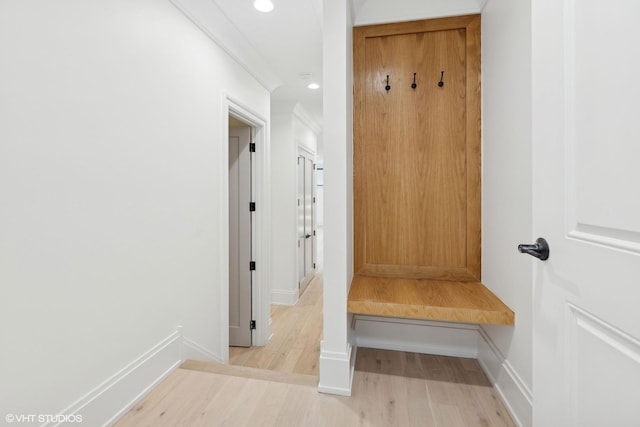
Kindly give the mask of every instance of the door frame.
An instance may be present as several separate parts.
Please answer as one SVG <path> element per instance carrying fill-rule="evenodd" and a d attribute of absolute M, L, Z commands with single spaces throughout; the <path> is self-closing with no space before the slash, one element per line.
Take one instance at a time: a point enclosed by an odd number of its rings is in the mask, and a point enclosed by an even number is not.
<path fill-rule="evenodd" d="M 311 209 L 312 209 L 311 216 L 311 227 L 313 232 L 311 236 L 312 242 L 312 266 L 313 274 L 310 278 L 306 276 L 297 284 L 298 298 L 313 279 L 313 276 L 317 271 L 316 266 L 317 254 L 316 237 L 315 232 L 317 227 L 316 224 L 316 206 L 315 199 L 316 195 L 315 162 L 316 154 L 312 151 L 300 144 L 298 144 L 297 162 L 301 158 L 303 158 L 305 162 L 304 169 L 306 173 L 307 161 L 310 160 L 314 170 L 310 173 L 311 179 L 312 202 Z M 299 250 L 296 253 L 296 265 L 298 269 L 300 265 L 299 254 Z M 301 272 L 297 271 L 296 277 L 299 277 L 300 273 Z M 299 173 L 299 169 L 296 169 L 296 176 Z M 295 227 L 299 227 L 298 222 Z M 297 180 L 299 180 L 299 176 L 297 176 Z"/>
<path fill-rule="evenodd" d="M 252 305 L 253 273 L 248 267 L 254 259 L 253 242 L 254 238 L 253 215 L 249 208 L 250 204 L 253 200 L 253 188 L 255 184 L 255 176 L 253 154 L 250 150 L 250 144 L 253 140 L 253 127 L 241 121 L 230 115 L 229 120 L 233 119 L 243 124 L 242 128 L 229 126 L 229 178 L 230 182 L 228 198 L 229 202 L 229 267 L 229 315 L 229 346 L 251 347 L 252 343 L 252 330 L 247 327 L 253 319 Z M 232 158 L 237 168 L 237 173 L 231 174 Z M 233 322 L 234 313 L 237 317 L 238 323 Z M 237 138 L 237 143 L 232 143 L 233 138 Z M 237 299 L 234 299 L 236 291 Z"/>
<path fill-rule="evenodd" d="M 270 202 L 270 132 L 268 120 L 243 103 L 223 92 L 221 101 L 220 130 L 221 152 L 218 165 L 219 169 L 219 191 L 223 196 L 218 225 L 219 235 L 219 252 L 221 256 L 219 260 L 219 269 L 220 297 L 219 302 L 220 324 L 220 349 L 223 363 L 229 363 L 229 237 L 228 222 L 229 198 L 228 159 L 229 119 L 230 115 L 252 126 L 252 137 L 256 147 L 253 159 L 254 182 L 253 193 L 253 201 L 257 204 L 252 223 L 252 254 L 257 267 L 253 274 L 252 299 L 252 317 L 256 322 L 256 327 L 252 332 L 252 346 L 263 346 L 271 335 L 270 302 L 269 296 L 271 265 L 270 255 L 271 237 L 269 225 L 271 213 Z"/>

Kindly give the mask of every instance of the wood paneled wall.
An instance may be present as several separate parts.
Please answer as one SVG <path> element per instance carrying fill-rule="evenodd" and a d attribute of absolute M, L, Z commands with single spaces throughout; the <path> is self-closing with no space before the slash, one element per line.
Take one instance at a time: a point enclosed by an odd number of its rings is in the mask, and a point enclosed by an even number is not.
<path fill-rule="evenodd" d="M 354 28 L 354 243 L 356 275 L 471 281 L 480 281 L 481 210 L 480 205 L 481 144 L 480 137 L 480 15 L 467 16 Z M 444 86 L 438 87 L 442 70 Z M 417 88 L 411 88 L 415 72 Z M 391 88 L 386 90 L 388 75 Z"/>

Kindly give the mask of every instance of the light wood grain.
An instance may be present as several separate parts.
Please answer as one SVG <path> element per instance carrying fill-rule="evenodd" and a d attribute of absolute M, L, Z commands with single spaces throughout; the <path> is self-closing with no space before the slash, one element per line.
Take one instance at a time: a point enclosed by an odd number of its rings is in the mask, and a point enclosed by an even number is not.
<path fill-rule="evenodd" d="M 510 427 L 515 425 L 476 360 L 362 348 L 358 350 L 351 397 L 319 394 L 314 386 L 294 384 L 183 369 L 176 370 L 144 399 L 115 423 L 115 427 L 142 426 L 167 427 L 179 426 L 305 426 L 371 426 L 471 427 L 478 426 Z"/>
<path fill-rule="evenodd" d="M 320 351 L 319 344 L 322 337 L 322 277 L 317 273 L 295 306 L 272 305 L 272 325 L 273 335 L 265 346 L 248 348 L 236 347 L 229 347 L 229 358 L 230 364 L 272 370 L 289 373 L 297 373 L 318 376 L 319 372 L 318 362 Z"/>
<path fill-rule="evenodd" d="M 357 273 L 390 277 L 424 278 L 463 281 L 478 281 L 480 277 L 480 73 L 479 16 L 460 17 L 354 28 L 354 266 Z M 437 86 L 441 71 L 445 71 L 443 88 Z M 417 88 L 412 90 L 413 73 L 416 73 Z M 387 74 L 391 90 L 385 90 Z"/>
<path fill-rule="evenodd" d="M 289 384 L 305 385 L 312 386 L 317 386 L 318 382 L 318 377 L 314 375 L 301 374 L 295 373 L 285 373 L 278 371 L 255 368 L 243 366 L 226 365 L 214 362 L 191 360 L 186 360 L 179 368 L 184 369 L 206 372 L 257 379 L 274 382 L 281 382 Z"/>
<path fill-rule="evenodd" d="M 393 317 L 484 324 L 514 325 L 515 317 L 514 312 L 480 282 L 461 282 L 374 277 L 370 276 L 355 276 L 352 282 L 348 298 L 348 309 L 349 313 Z"/>

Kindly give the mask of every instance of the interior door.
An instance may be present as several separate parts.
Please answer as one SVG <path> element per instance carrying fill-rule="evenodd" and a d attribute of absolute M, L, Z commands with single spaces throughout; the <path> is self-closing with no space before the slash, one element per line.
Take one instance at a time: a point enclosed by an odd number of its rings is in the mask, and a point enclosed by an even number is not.
<path fill-rule="evenodd" d="M 305 197 L 304 195 L 305 204 L 304 220 L 305 226 L 305 275 L 313 275 L 315 267 L 314 266 L 315 259 L 314 252 L 314 242 L 315 238 L 314 223 L 314 170 L 315 172 L 313 160 L 308 158 L 305 161 Z"/>
<path fill-rule="evenodd" d="M 637 426 L 640 421 L 640 309 L 640 167 L 640 126 L 638 100 L 640 96 L 640 60 L 637 54 L 640 38 L 636 23 L 640 10 L 640 1 L 613 0 L 605 4 L 594 0 L 532 0 L 533 94 L 534 237 L 546 237 L 550 247 L 550 258 L 545 262 L 534 260 L 533 331 L 534 426 Z"/>
<path fill-rule="evenodd" d="M 315 273 L 315 255 L 314 251 L 315 247 L 314 212 L 315 199 L 314 184 L 315 186 L 313 156 L 301 151 L 298 160 L 298 264 L 299 292 L 301 294 L 312 279 Z"/>
<path fill-rule="evenodd" d="M 230 127 L 229 132 L 229 345 L 251 347 L 251 331 L 250 326 L 251 318 L 252 276 L 250 268 L 251 254 L 251 221 L 249 205 L 251 201 L 251 157 L 249 148 L 251 137 L 251 127 Z"/>
<path fill-rule="evenodd" d="M 297 160 L 298 197 L 297 198 L 298 218 L 297 222 L 298 228 L 298 280 L 299 286 L 303 283 L 306 275 L 305 266 L 305 251 L 306 247 L 305 242 L 306 241 L 305 234 L 305 159 L 303 156 L 299 156 Z"/>

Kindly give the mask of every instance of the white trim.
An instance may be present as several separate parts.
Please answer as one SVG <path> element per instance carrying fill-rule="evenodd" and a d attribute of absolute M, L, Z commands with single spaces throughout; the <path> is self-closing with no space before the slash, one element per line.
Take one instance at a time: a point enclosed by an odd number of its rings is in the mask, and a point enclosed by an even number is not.
<path fill-rule="evenodd" d="M 504 357 L 481 326 L 474 324 L 454 323 L 355 315 L 355 334 L 357 347 L 363 347 L 470 358 L 476 358 L 508 410 L 518 426 L 527 427 L 532 426 L 532 393 L 513 367 Z"/>
<path fill-rule="evenodd" d="M 296 103 L 293 109 L 293 116 L 297 118 L 305 125 L 311 129 L 316 135 L 320 133 L 322 129 L 320 125 L 310 116 L 307 110 L 298 103 Z"/>
<path fill-rule="evenodd" d="M 529 427 L 533 425 L 532 416 L 533 407 L 532 402 L 532 393 L 513 367 L 504 357 L 487 333 L 481 328 L 479 328 L 478 353 L 478 361 L 515 422 L 519 427 Z"/>
<path fill-rule="evenodd" d="M 178 326 L 174 332 L 120 370 L 92 389 L 79 399 L 57 413 L 67 415 L 81 415 L 83 424 L 88 425 L 105 426 L 110 425 L 132 408 L 163 380 L 176 369 L 188 358 L 221 362 L 221 358 L 202 346 L 182 335 L 182 327 Z M 50 422 L 42 425 L 46 426 L 61 425 Z"/>
<path fill-rule="evenodd" d="M 640 254 L 640 233 L 636 232 L 616 230 L 605 227 L 576 223 L 573 230 L 566 235 L 572 239 L 602 246 L 606 248 L 627 252 L 633 254 Z"/>
<path fill-rule="evenodd" d="M 213 0 L 169 0 L 172 4 L 237 62 L 270 92 L 283 84 L 282 80 L 277 76 L 268 63 L 226 16 Z"/>
<path fill-rule="evenodd" d="M 304 125 L 308 127 L 317 135 L 322 131 L 322 127 L 299 102 L 290 100 L 273 100 L 271 106 L 272 114 L 289 114 L 301 121 Z"/>
<path fill-rule="evenodd" d="M 320 382 L 318 385 L 318 392 L 346 396 L 351 396 L 351 391 L 355 365 L 356 347 L 348 346 L 345 352 L 332 352 L 325 349 L 324 341 L 321 341 L 320 368 Z"/>
<path fill-rule="evenodd" d="M 123 368 L 58 413 L 66 415 L 81 415 L 84 423 L 88 425 L 109 425 L 123 414 L 181 364 L 180 351 L 182 337 L 179 329 Z M 48 426 L 55 425 L 50 422 L 42 426 Z"/>
<path fill-rule="evenodd" d="M 192 340 L 186 337 L 183 337 L 182 342 L 180 357 L 182 361 L 189 359 L 208 361 L 211 361 L 223 364 L 224 363 L 223 358 L 204 347 Z"/>
<path fill-rule="evenodd" d="M 312 211 L 312 229 L 314 232 L 312 235 L 312 258 L 311 262 L 313 266 L 307 273 L 304 278 L 296 283 L 298 296 L 302 293 L 315 277 L 317 273 L 316 263 L 317 261 L 317 238 L 315 233 L 316 229 L 317 206 L 314 200 L 311 207 Z M 296 177 L 296 189 L 295 200 L 299 197 L 298 191 L 299 191 L 298 185 L 300 181 L 299 170 L 299 163 L 301 157 L 303 159 L 305 171 L 307 167 L 307 161 L 309 161 L 315 166 L 315 162 L 316 154 L 314 150 L 301 144 L 300 141 L 296 141 L 297 150 Z M 300 248 L 298 245 L 295 252 L 296 254 L 296 278 L 300 277 Z M 312 198 L 315 200 L 316 195 L 315 168 L 311 174 L 312 180 L 311 184 Z M 297 234 L 300 228 L 300 224 L 296 222 L 295 227 L 298 244 L 301 237 Z M 296 205 L 292 206 L 296 209 L 295 214 L 298 222 L 301 219 L 298 214 L 298 210 L 302 206 Z M 303 263 L 306 269 L 306 258 Z M 306 241 L 302 243 L 306 245 Z"/>
<path fill-rule="evenodd" d="M 221 114 L 221 141 L 228 141 L 228 116 L 232 115 L 253 127 L 254 131 L 253 141 L 256 145 L 254 177 L 255 181 L 253 198 L 257 206 L 253 223 L 254 244 L 252 250 L 257 267 L 253 276 L 254 282 L 252 298 L 252 315 L 256 322 L 256 328 L 252 334 L 252 345 L 260 346 L 265 345 L 271 335 L 270 308 L 271 299 L 270 290 L 271 264 L 270 247 L 271 243 L 270 220 L 271 215 L 270 190 L 271 183 L 270 160 L 271 153 L 270 142 L 270 129 L 268 119 L 261 116 L 250 108 L 227 94 L 223 92 Z M 229 336 L 228 332 L 229 318 L 228 303 L 229 293 L 228 212 L 228 144 L 221 144 L 221 155 L 218 160 L 220 192 L 223 202 L 218 228 L 220 233 L 219 250 L 224 255 L 220 257 L 220 274 L 219 281 L 222 285 L 220 294 L 220 343 L 222 363 L 229 363 Z"/>
<path fill-rule="evenodd" d="M 440 12 L 435 14 L 427 15 L 429 14 L 418 14 L 411 12 L 393 14 L 391 13 L 383 17 L 378 16 L 366 18 L 360 18 L 356 17 L 354 21 L 354 26 L 360 26 L 380 24 L 411 21 L 426 19 L 431 19 L 452 17 L 478 14 L 482 11 L 478 8 L 469 8 L 455 11 Z"/>
<path fill-rule="evenodd" d="M 292 306 L 296 304 L 298 300 L 299 294 L 297 289 L 295 290 L 271 290 L 271 304 L 281 305 Z"/>
<path fill-rule="evenodd" d="M 438 322 L 408 319 L 355 315 L 355 327 L 356 343 L 358 347 L 363 347 L 439 355 L 470 358 L 476 358 L 478 354 L 478 326 L 473 324 Z"/>

